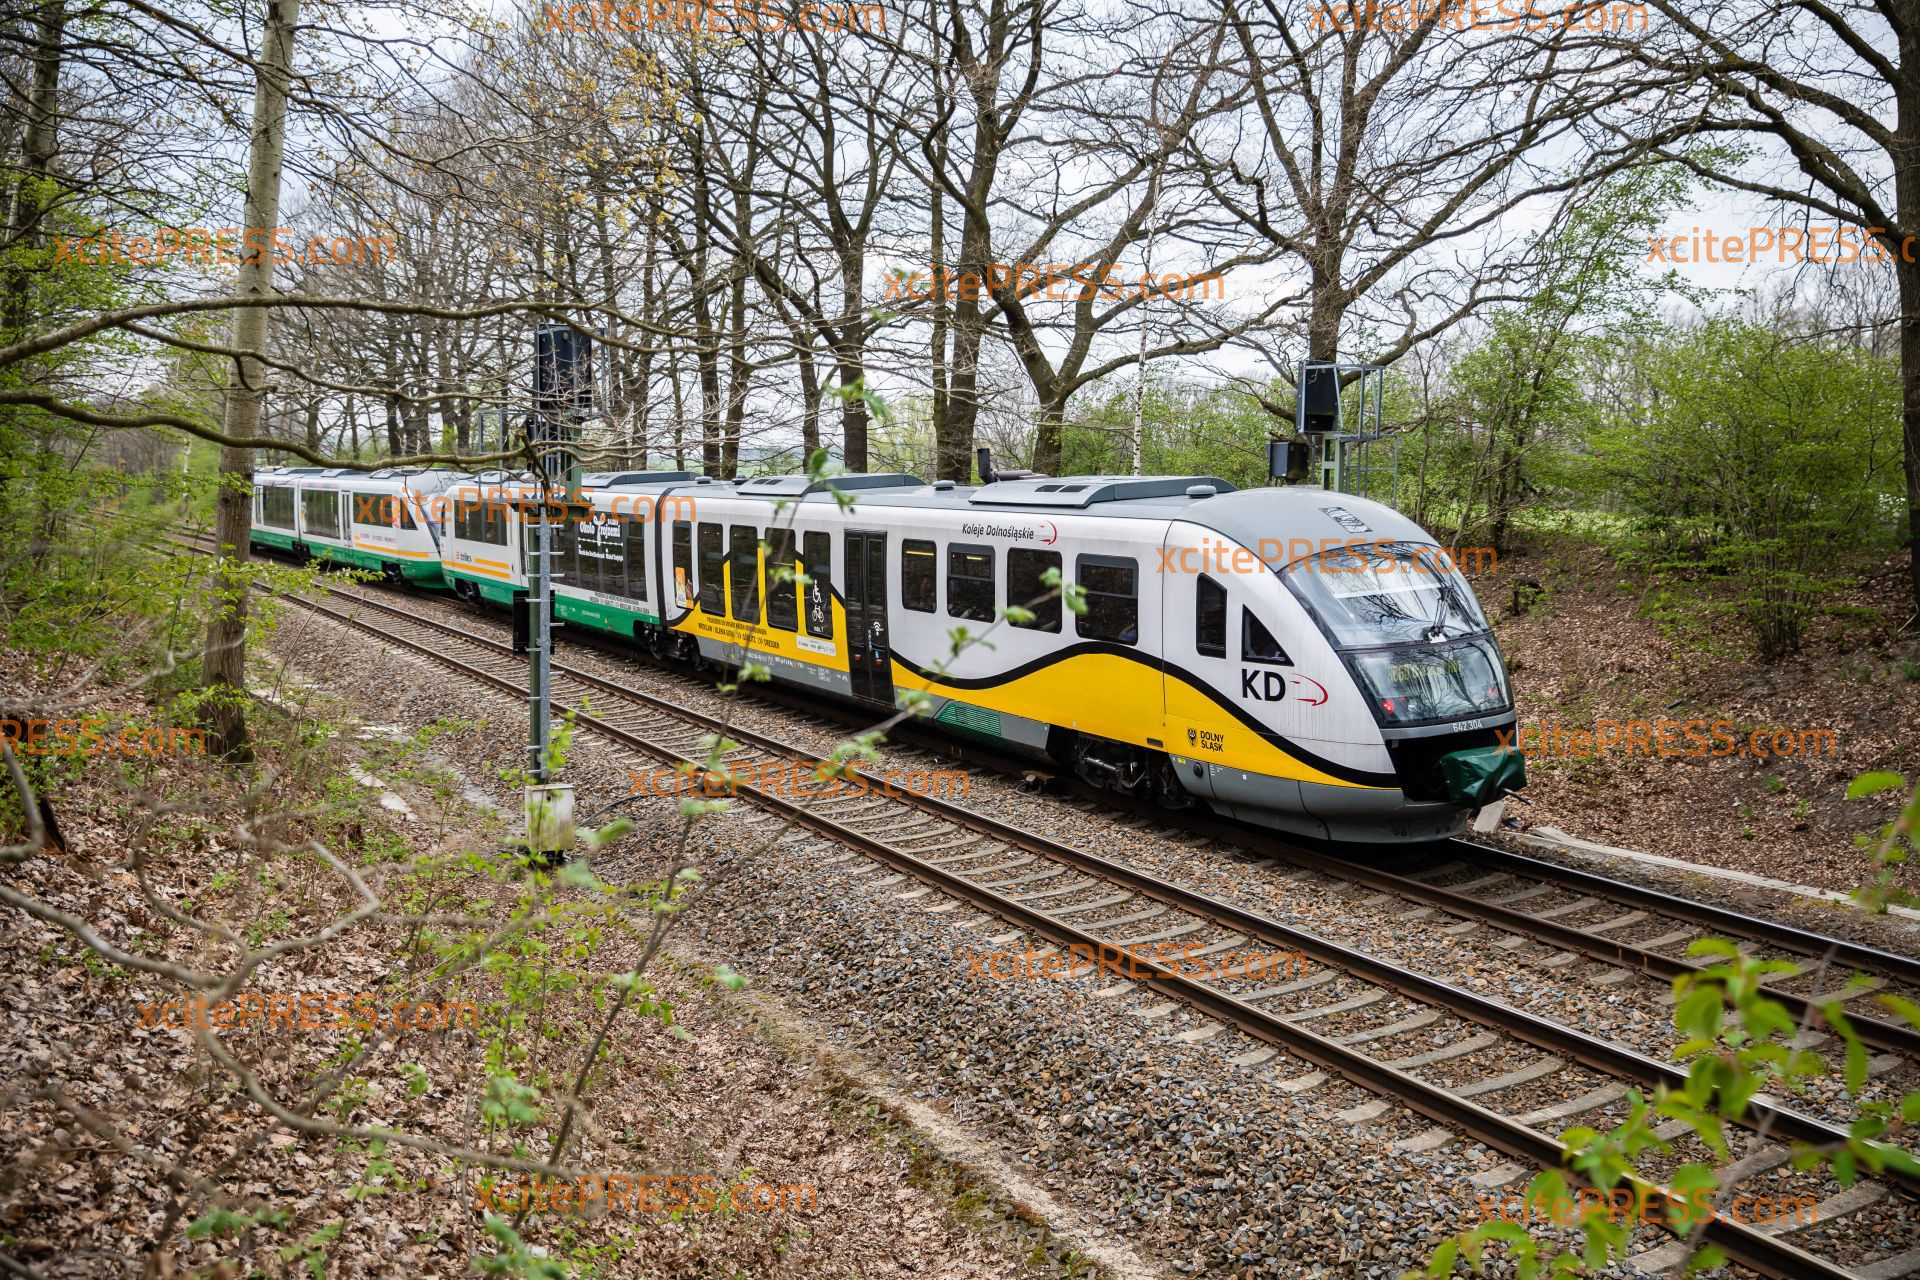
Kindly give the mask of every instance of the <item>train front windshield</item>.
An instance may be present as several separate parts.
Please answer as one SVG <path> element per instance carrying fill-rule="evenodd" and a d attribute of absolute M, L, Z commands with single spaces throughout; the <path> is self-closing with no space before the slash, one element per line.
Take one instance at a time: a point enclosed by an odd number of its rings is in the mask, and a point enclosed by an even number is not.
<path fill-rule="evenodd" d="M 1282 571 L 1281 578 L 1326 631 L 1384 723 L 1412 725 L 1473 718 L 1506 710 L 1511 700 L 1504 665 L 1477 601 L 1443 549 L 1427 544 L 1384 542 L 1355 547 L 1336 548 L 1294 562 Z"/>

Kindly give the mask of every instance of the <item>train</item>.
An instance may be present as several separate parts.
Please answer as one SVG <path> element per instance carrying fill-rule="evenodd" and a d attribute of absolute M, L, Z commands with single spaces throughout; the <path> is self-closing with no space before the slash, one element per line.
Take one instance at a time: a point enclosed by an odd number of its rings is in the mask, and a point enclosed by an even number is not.
<path fill-rule="evenodd" d="M 1435 539 L 1388 505 L 1298 484 L 1243 490 L 1216 476 L 1048 476 L 993 474 L 976 486 L 889 473 L 835 476 L 829 486 L 802 474 L 723 480 L 683 471 L 591 473 L 544 519 L 520 498 L 533 490 L 521 474 L 278 468 L 256 473 L 254 543 L 505 606 L 524 598 L 536 520 L 549 530 L 555 621 L 619 637 L 666 661 L 733 667 L 750 657 L 780 683 L 891 714 L 912 690 L 931 725 L 1175 811 L 1200 806 L 1227 817 L 1324 842 L 1392 845 L 1446 839 L 1526 784 L 1522 756 L 1506 747 L 1516 715 L 1505 661 L 1472 589 Z"/>

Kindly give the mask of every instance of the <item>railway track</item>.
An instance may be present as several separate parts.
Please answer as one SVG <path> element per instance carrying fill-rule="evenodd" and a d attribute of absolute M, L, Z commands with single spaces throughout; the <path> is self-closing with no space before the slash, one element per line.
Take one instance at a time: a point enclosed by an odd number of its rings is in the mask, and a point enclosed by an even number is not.
<path fill-rule="evenodd" d="M 1281 1087 L 1303 1088 L 1335 1075 L 1435 1121 L 1436 1127 L 1401 1143 L 1409 1151 L 1428 1150 L 1464 1134 L 1520 1162 L 1487 1171 L 1474 1181 L 1490 1189 L 1524 1178 L 1533 1167 L 1564 1167 L 1564 1147 L 1537 1126 L 1605 1112 L 1632 1087 L 1683 1083 L 1685 1073 L 1665 1062 L 964 808 L 927 794 L 794 797 L 748 783 L 735 784 L 741 797 L 938 891 L 1064 947 L 1131 949 L 1167 940 L 1204 941 L 1193 958 L 1260 943 L 1297 952 L 1323 967 L 1320 973 L 1272 987 L 1248 978 L 1206 982 L 1139 956 L 1130 962 L 1156 993 L 1177 998 L 1219 1027 L 1233 1027 L 1272 1048 L 1234 1060 L 1251 1068 L 1287 1051 L 1319 1070 Z M 672 766 L 699 766 L 710 733 L 742 743 L 725 758 L 728 768 L 779 763 L 811 768 L 821 763 L 814 753 L 591 673 L 554 663 L 556 709 L 572 704 L 578 724 L 628 752 Z M 414 652 L 514 697 L 523 694 L 524 662 L 502 643 L 363 594 L 334 588 L 332 594 L 370 617 L 303 600 L 302 606 Z M 1755 1272 L 1776 1277 L 1902 1276 L 1920 1269 L 1920 1249 L 1880 1260 L 1857 1274 L 1794 1245 L 1787 1229 L 1750 1227 L 1721 1217 L 1707 1227 L 1706 1239 Z M 1514 1117 L 1477 1100 L 1567 1070 L 1573 1063 L 1613 1083 Z M 1503 1037 L 1545 1052 L 1522 1068 L 1444 1088 L 1412 1073 L 1471 1057 Z M 1844 1140 L 1844 1131 L 1760 1097 L 1751 1109 L 1748 1125 L 1771 1136 L 1823 1144 Z M 1866 1209 L 1891 1192 L 1911 1201 L 1920 1191 L 1911 1180 L 1892 1175 L 1823 1198 L 1813 1218 L 1828 1223 Z M 1421 1008 L 1393 1024 L 1342 1035 L 1319 1034 L 1307 1024 L 1375 1004 L 1390 991 Z M 1391 1046 L 1406 1036 L 1427 1036 L 1443 1016 L 1484 1029 L 1425 1052 L 1395 1055 Z M 1780 1167 L 1790 1153 L 1776 1145 L 1742 1160 L 1743 1177 Z M 1360 995 L 1314 1006 L 1315 991 L 1339 978 L 1361 984 Z M 1394 891 L 1424 897 L 1441 891 L 1412 877 L 1393 877 Z M 1293 849 L 1337 875 L 1352 875 L 1352 864 Z M 611 697 L 611 709 L 587 714 L 576 707 L 586 695 Z M 1644 1268 L 1665 1261 L 1662 1248 L 1635 1255 Z M 1356 1124 L 1386 1108 L 1383 1102 L 1357 1109 Z M 1472 901 L 1472 912 L 1510 908 Z M 915 821 L 902 823 L 902 805 L 916 811 Z M 1445 909 L 1469 912 L 1467 899 Z"/>

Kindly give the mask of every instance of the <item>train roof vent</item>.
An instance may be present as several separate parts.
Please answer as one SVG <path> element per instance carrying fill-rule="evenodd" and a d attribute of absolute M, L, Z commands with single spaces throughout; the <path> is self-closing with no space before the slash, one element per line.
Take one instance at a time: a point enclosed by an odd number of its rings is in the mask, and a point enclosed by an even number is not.
<path fill-rule="evenodd" d="M 580 483 L 583 488 L 605 488 L 610 486 L 681 481 L 693 480 L 694 473 L 686 471 L 633 471 L 583 474 Z"/>
<path fill-rule="evenodd" d="M 807 474 L 756 477 L 738 482 L 738 492 L 760 496 L 799 496 L 811 492 L 824 492 L 830 486 L 826 483 L 813 481 Z M 925 480 L 905 473 L 844 474 L 831 478 L 831 487 L 852 491 L 924 486 Z"/>
<path fill-rule="evenodd" d="M 1160 477 L 1110 476 L 1002 480 L 980 487 L 970 495 L 969 501 L 976 504 L 1082 508 L 1101 503 L 1188 495 L 1191 487 L 1208 486 L 1221 493 L 1234 491 L 1235 485 L 1213 476 Z"/>

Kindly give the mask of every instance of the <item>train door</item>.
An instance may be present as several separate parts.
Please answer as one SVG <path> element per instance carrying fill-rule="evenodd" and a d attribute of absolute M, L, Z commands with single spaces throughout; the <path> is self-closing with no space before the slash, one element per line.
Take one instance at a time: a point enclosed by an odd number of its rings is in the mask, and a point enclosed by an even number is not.
<path fill-rule="evenodd" d="M 673 608 L 683 613 L 691 610 L 694 603 L 693 575 L 694 571 L 692 522 L 676 521 L 672 524 L 671 555 L 671 599 Z M 670 622 L 676 617 L 667 613 L 663 603 L 662 616 Z"/>
<path fill-rule="evenodd" d="M 853 695 L 892 707 L 894 702 L 887 624 L 886 558 L 888 537 L 884 532 L 850 531 L 845 536 L 844 598 L 847 623 L 850 679 Z"/>

